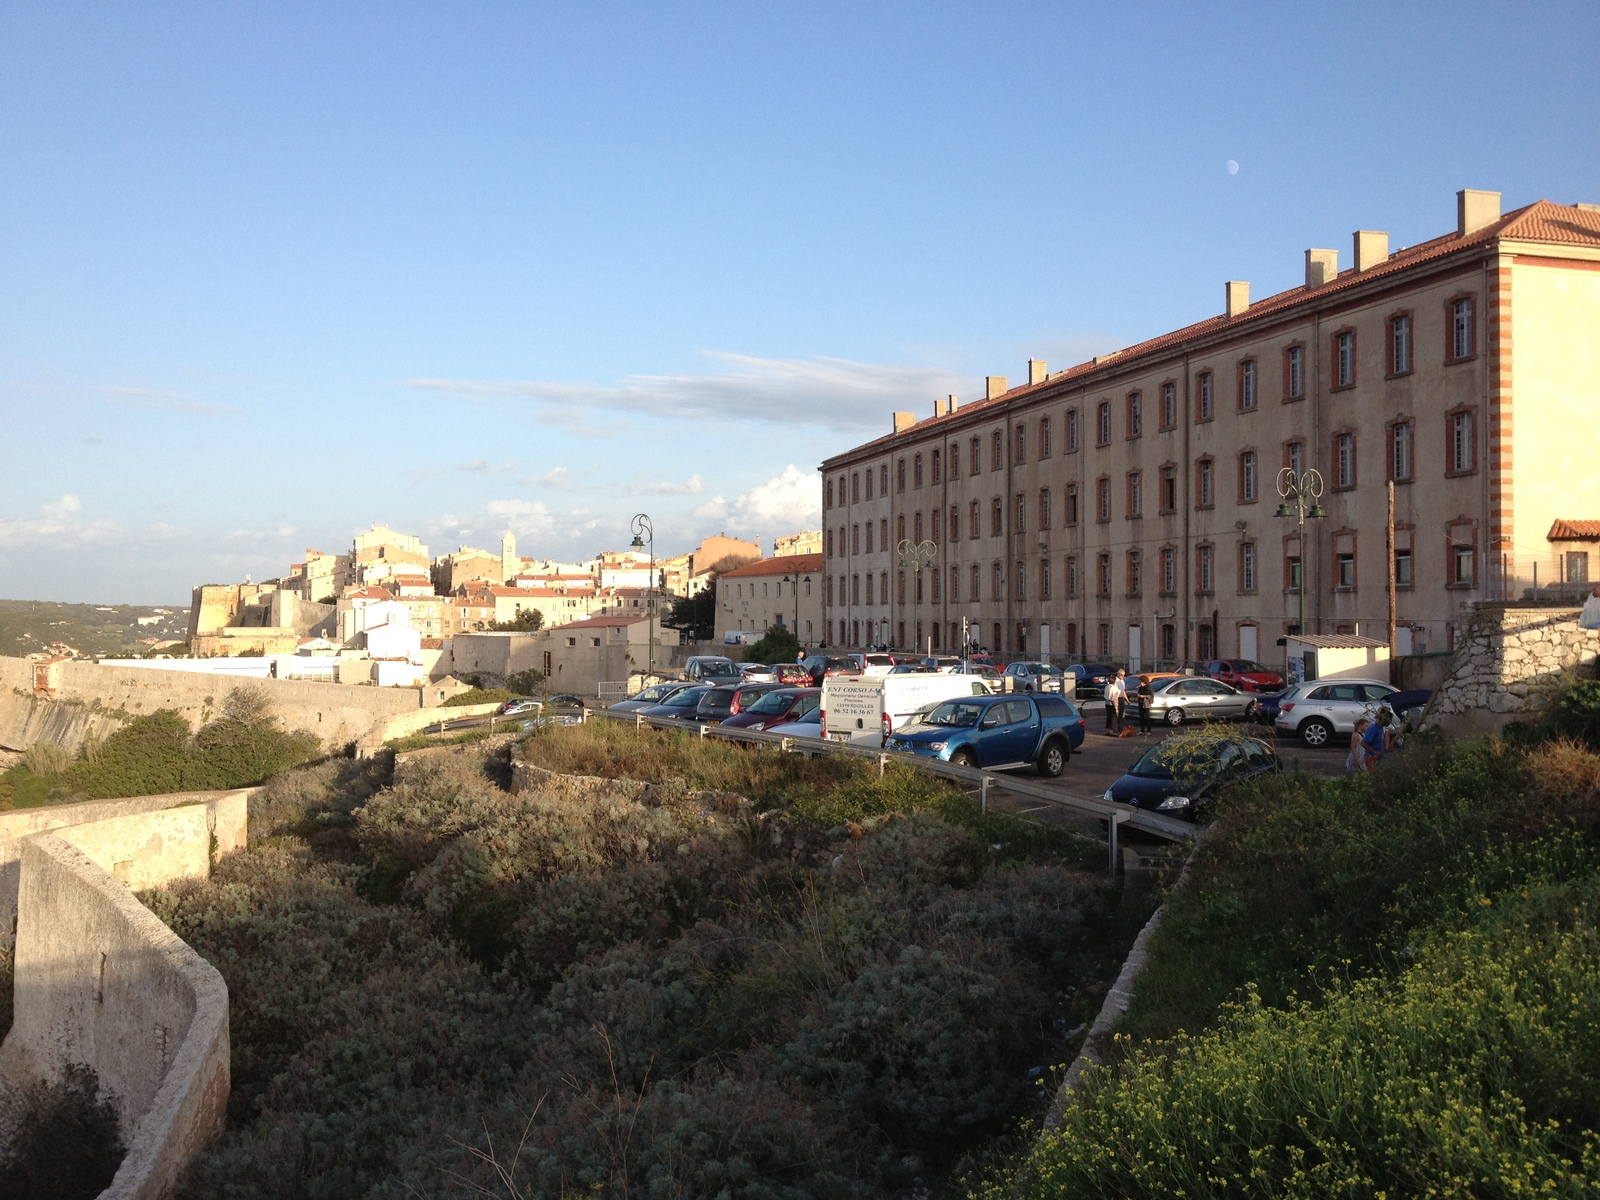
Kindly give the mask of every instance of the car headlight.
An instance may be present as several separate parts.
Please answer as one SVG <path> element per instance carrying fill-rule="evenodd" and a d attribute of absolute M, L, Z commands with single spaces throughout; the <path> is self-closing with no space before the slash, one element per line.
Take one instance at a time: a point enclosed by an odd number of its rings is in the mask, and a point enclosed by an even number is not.
<path fill-rule="evenodd" d="M 947 747 L 948 743 L 944 741 L 924 743 L 927 748 L 935 752 L 943 752 Z"/>
<path fill-rule="evenodd" d="M 1113 803 L 1117 801 L 1109 787 L 1104 793 L 1102 797 L 1104 801 Z"/>
<path fill-rule="evenodd" d="M 1183 796 L 1173 796 L 1167 798 L 1157 805 L 1158 811 L 1170 811 L 1182 809 L 1189 807 L 1191 803 L 1190 798 Z"/>

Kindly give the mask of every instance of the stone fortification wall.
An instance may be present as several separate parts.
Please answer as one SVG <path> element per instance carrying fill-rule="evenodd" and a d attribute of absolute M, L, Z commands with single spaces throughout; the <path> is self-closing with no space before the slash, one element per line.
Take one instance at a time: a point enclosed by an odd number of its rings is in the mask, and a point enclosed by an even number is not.
<path fill-rule="evenodd" d="M 225 853 L 245 845 L 248 799 L 257 788 L 220 792 L 192 792 L 84 802 L 0 813 L 0 945 L 10 946 L 17 917 L 23 841 L 42 832 L 60 831 L 126 886 L 137 889 L 157 886 L 176 878 L 208 875 L 212 854 Z"/>
<path fill-rule="evenodd" d="M 83 849 L 61 836 L 43 833 L 24 843 L 14 990 L 14 1023 L 0 1051 L 0 1071 L 14 1096 L 32 1082 L 55 1080 L 67 1064 L 84 1063 L 92 1067 L 118 1114 L 121 1136 L 129 1151 L 102 1200 L 155 1200 L 170 1195 L 182 1170 L 194 1153 L 223 1129 L 229 1085 L 228 997 L 222 977 L 143 906 Z"/>
<path fill-rule="evenodd" d="M 51 697 L 35 696 L 33 664 L 21 658 L 0 658 L 0 746 L 21 749 L 35 741 L 59 739 L 30 735 L 30 731 L 51 728 L 61 735 L 60 744 L 76 751 L 90 732 L 100 732 L 108 723 L 164 709 L 175 709 L 196 727 L 215 716 L 231 688 L 241 685 L 262 691 L 271 702 L 273 714 L 286 730 L 303 730 L 317 736 L 326 750 L 358 741 L 382 720 L 401 712 L 415 711 L 440 698 L 438 688 L 362 688 L 314 681 L 263 679 L 244 683 L 195 672 L 119 667 L 72 661 L 57 664 L 59 684 Z M 65 714 L 40 714 L 41 703 L 67 709 Z"/>
<path fill-rule="evenodd" d="M 1466 735 L 1499 729 L 1513 719 L 1536 714 L 1552 691 L 1575 674 L 1593 676 L 1600 661 L 1600 633 L 1579 628 L 1577 607 L 1530 607 L 1502 604 L 1478 604 L 1464 640 L 1456 652 L 1448 674 L 1429 705 L 1427 722 L 1453 734 Z"/>

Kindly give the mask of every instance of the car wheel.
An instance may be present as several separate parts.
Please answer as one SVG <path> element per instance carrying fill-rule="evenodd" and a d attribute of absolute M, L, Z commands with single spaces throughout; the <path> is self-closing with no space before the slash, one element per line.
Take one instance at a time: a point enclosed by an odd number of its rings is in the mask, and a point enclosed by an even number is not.
<path fill-rule="evenodd" d="M 1040 775 L 1049 778 L 1055 778 L 1062 774 L 1066 764 L 1068 752 L 1059 740 L 1051 739 L 1044 746 L 1036 762 L 1036 767 Z"/>
<path fill-rule="evenodd" d="M 1314 718 L 1305 722 L 1301 727 L 1299 732 L 1302 740 L 1308 747 L 1321 748 L 1327 745 L 1332 739 L 1334 731 L 1329 723 L 1321 719 Z"/>
<path fill-rule="evenodd" d="M 1169 725 L 1174 726 L 1180 726 L 1185 721 L 1185 712 L 1180 708 L 1175 707 L 1167 710 L 1164 717 L 1165 722 Z"/>
<path fill-rule="evenodd" d="M 1252 721 L 1256 719 L 1259 707 L 1258 701 L 1252 700 L 1247 701 L 1242 718 L 1248 721 Z"/>
<path fill-rule="evenodd" d="M 969 750 L 963 749 L 955 752 L 951 757 L 952 764 L 969 769 L 976 769 L 978 765 L 975 755 Z"/>

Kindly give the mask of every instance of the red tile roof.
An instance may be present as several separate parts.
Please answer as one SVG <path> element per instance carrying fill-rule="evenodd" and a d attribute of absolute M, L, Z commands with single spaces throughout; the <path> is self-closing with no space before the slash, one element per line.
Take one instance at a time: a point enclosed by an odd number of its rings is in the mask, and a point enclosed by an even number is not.
<path fill-rule="evenodd" d="M 1353 267 L 1340 272 L 1331 280 L 1315 287 L 1298 286 L 1257 301 L 1237 316 L 1217 315 L 1058 372 L 1040 383 L 1015 387 L 998 397 L 973 402 L 945 415 L 923 419 L 907 430 L 887 434 L 826 460 L 828 464 L 904 438 L 911 433 L 926 434 L 930 425 L 948 422 L 1037 393 L 1072 384 L 1100 370 L 1119 367 L 1133 360 L 1265 318 L 1278 316 L 1311 298 L 1321 299 L 1423 264 L 1482 247 L 1497 240 L 1600 248 L 1600 209 L 1539 201 L 1508 213 L 1483 228 L 1464 236 L 1454 232 L 1393 252 L 1385 261 L 1358 273 Z"/>
<path fill-rule="evenodd" d="M 1600 520 L 1573 520 L 1555 519 L 1547 535 L 1547 541 L 1600 540 Z"/>
<path fill-rule="evenodd" d="M 819 554 L 802 554 L 761 559 L 726 573 L 721 578 L 740 578 L 754 576 L 778 576 L 795 573 L 821 572 L 823 565 L 823 556 Z"/>

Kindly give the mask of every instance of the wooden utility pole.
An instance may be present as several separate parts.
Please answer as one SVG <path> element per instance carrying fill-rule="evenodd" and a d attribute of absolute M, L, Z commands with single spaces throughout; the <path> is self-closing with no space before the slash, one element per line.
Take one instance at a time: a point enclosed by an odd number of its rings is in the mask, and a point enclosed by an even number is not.
<path fill-rule="evenodd" d="M 1387 622 L 1387 638 L 1391 656 L 1391 682 L 1398 686 L 1395 679 L 1396 672 L 1397 604 L 1397 586 L 1395 552 L 1395 488 L 1392 480 L 1387 483 L 1387 513 L 1386 536 L 1388 617 Z"/>

